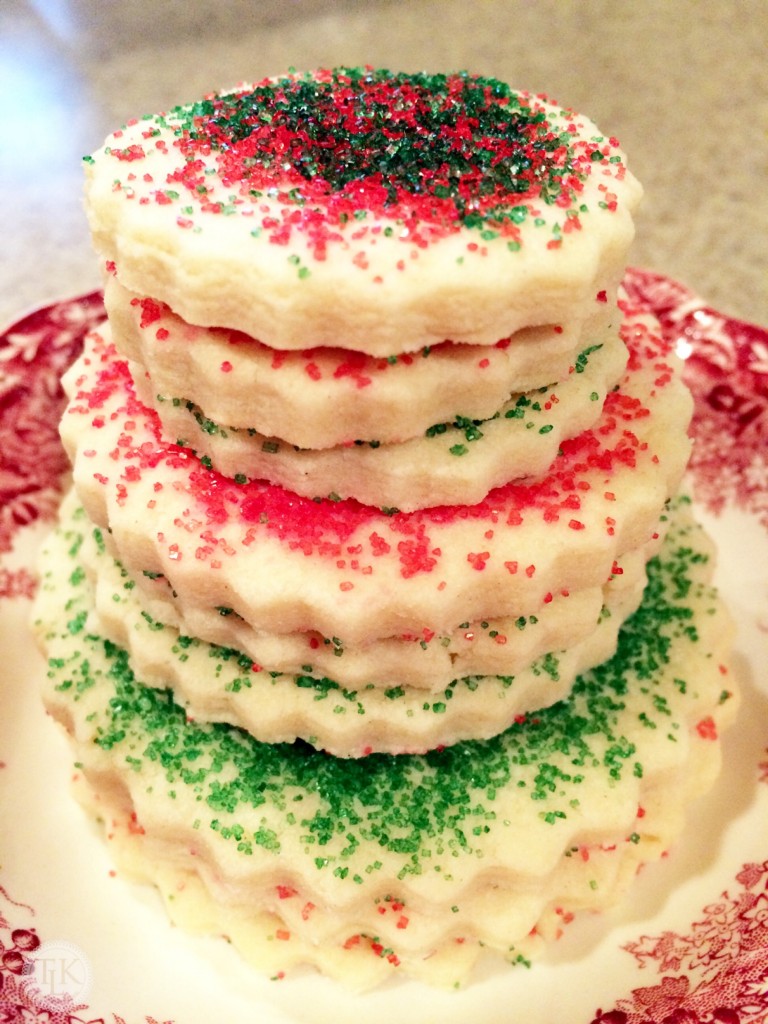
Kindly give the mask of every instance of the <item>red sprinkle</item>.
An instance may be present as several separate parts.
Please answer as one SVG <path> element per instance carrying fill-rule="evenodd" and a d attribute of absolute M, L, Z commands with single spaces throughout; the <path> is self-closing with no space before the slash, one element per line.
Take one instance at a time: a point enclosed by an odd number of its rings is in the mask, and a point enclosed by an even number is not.
<path fill-rule="evenodd" d="M 711 716 L 707 716 L 697 723 L 696 729 L 700 737 L 705 740 L 717 740 L 718 736 L 717 726 L 714 720 Z"/>

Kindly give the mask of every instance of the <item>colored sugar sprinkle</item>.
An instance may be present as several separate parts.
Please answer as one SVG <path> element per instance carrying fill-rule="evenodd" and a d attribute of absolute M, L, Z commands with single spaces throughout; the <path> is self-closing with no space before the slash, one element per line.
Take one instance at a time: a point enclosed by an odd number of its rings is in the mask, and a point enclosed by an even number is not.
<path fill-rule="evenodd" d="M 189 472 L 184 486 L 197 509 L 203 510 L 212 530 L 235 519 L 249 529 L 266 531 L 301 553 L 340 558 L 352 535 L 365 531 L 372 556 L 384 554 L 396 535 L 397 554 L 403 579 L 434 571 L 442 554 L 431 538 L 432 528 L 459 521 L 497 520 L 502 515 L 510 525 L 522 522 L 528 514 L 537 514 L 551 523 L 581 508 L 583 479 L 596 470 L 607 476 L 623 465 L 632 468 L 645 456 L 642 440 L 629 429 L 632 422 L 646 419 L 650 410 L 637 398 L 616 389 L 607 396 L 603 411 L 605 426 L 590 429 L 563 443 L 546 476 L 529 483 L 512 482 L 493 489 L 484 499 L 471 506 L 437 506 L 408 513 L 364 505 L 351 498 L 334 501 L 301 497 L 280 487 L 253 480 L 234 488 L 228 478 L 213 470 L 209 456 L 197 460 L 181 446 L 164 442 L 159 417 L 137 400 L 127 364 L 116 358 L 113 347 L 96 335 L 94 352 L 101 362 L 90 383 L 76 394 L 69 413 L 90 416 L 118 395 L 121 414 L 144 420 L 154 440 L 137 446 L 126 428 L 118 445 L 131 481 L 162 464 Z M 626 340 L 630 353 L 630 364 L 641 369 L 651 358 L 660 362 L 666 358 L 665 339 L 637 326 Z M 466 445 L 454 454 L 462 455 Z"/>
<path fill-rule="evenodd" d="M 493 422 L 502 416 L 506 419 L 523 420 L 528 416 L 526 427 L 531 428 L 535 427 L 535 418 L 533 414 L 544 416 L 547 411 L 545 396 L 553 389 L 546 385 L 533 393 L 541 397 L 536 401 L 528 394 L 519 394 L 511 407 L 503 409 L 484 419 L 474 419 L 458 414 L 449 422 L 444 422 L 432 425 L 425 432 L 426 438 L 436 438 L 447 434 L 452 437 L 458 431 L 469 444 L 485 437 L 481 428 L 485 423 Z M 575 372 L 582 373 L 586 370 L 591 355 L 601 349 L 602 345 L 589 346 L 578 356 L 575 366 Z M 470 450 L 463 443 L 459 443 L 448 449 L 454 454 L 465 454 Z M 554 429 L 553 425 L 548 423 L 538 427 L 539 434 L 547 434 Z M 600 397 L 595 393 L 595 401 Z"/>
<path fill-rule="evenodd" d="M 534 401 L 526 394 L 519 395 L 511 408 L 503 409 L 488 417 L 474 419 L 457 413 L 452 421 L 435 424 L 425 430 L 424 436 L 428 439 L 444 437 L 452 441 L 458 434 L 468 443 L 479 441 L 485 436 L 481 427 L 500 418 L 522 420 L 529 416 L 525 426 L 530 429 L 536 426 L 534 414 L 543 417 L 549 409 L 541 402 L 552 389 L 548 387 L 542 387 L 535 393 L 541 397 L 541 401 Z M 196 423 L 198 430 L 203 434 L 225 440 L 230 436 L 256 436 L 258 432 L 250 428 L 246 429 L 222 426 L 204 414 L 200 407 L 191 401 L 176 397 L 170 399 L 163 395 L 156 395 L 156 401 L 161 404 L 170 401 L 174 407 L 184 407 Z M 602 345 L 594 345 L 585 350 L 577 359 L 575 371 L 581 374 L 586 368 L 591 354 L 600 349 Z M 279 440 L 268 438 L 261 443 L 261 452 L 277 454 L 281 448 Z M 470 450 L 462 440 L 449 446 L 448 450 L 455 455 L 465 455 Z M 379 440 L 354 440 L 354 446 L 382 447 Z M 178 438 L 176 444 L 180 447 L 188 447 L 197 454 L 194 443 L 187 438 Z M 546 423 L 538 428 L 538 434 L 547 434 L 554 429 L 552 424 Z M 247 476 L 235 477 L 236 482 L 247 483 Z M 596 391 L 591 398 L 596 401 L 600 396 Z M 301 450 L 294 446 L 295 451 Z"/>
<path fill-rule="evenodd" d="M 714 592 L 700 581 L 697 567 L 708 561 L 688 526 L 674 526 L 661 554 L 648 565 L 649 584 L 642 605 L 623 627 L 616 656 L 578 678 L 567 701 L 522 717 L 504 733 L 487 741 L 468 741 L 422 755 L 373 755 L 357 760 L 336 759 L 303 744 L 260 744 L 236 727 L 190 722 L 168 692 L 145 687 L 131 674 L 126 653 L 113 643 L 89 634 L 76 606 L 88 600 L 82 577 L 69 573 L 69 585 L 76 589 L 67 606 L 77 619 L 79 634 L 50 634 L 49 678 L 63 699 L 81 700 L 86 683 L 107 687 L 107 694 L 88 718 L 96 718 L 96 744 L 124 758 L 137 773 L 150 762 L 160 769 L 172 798 L 184 786 L 213 831 L 244 855 L 253 855 L 257 847 L 273 856 L 281 851 L 281 834 L 298 828 L 303 848 L 321 870 L 346 871 L 345 863 L 365 843 L 400 857 L 400 877 L 434 869 L 438 857 L 475 856 L 480 848 L 477 837 L 502 826 L 493 807 L 504 788 L 521 787 L 536 804 L 539 818 L 546 827 L 558 827 L 577 806 L 586 771 L 601 773 L 609 787 L 626 778 L 641 778 L 645 770 L 634 744 L 625 737 L 627 707 L 670 730 L 670 709 L 657 691 L 675 646 L 675 664 L 684 664 L 679 647 L 698 644 L 690 600 L 700 597 L 714 609 Z M 249 832 L 237 816 L 260 808 L 263 825 Z M 690 712 L 683 706 L 675 723 L 678 729 Z M 676 686 L 679 702 L 696 699 Z M 630 693 L 629 677 L 640 682 Z"/>
<path fill-rule="evenodd" d="M 459 72 L 454 74 L 396 73 L 386 70 L 344 67 L 287 75 L 205 98 L 146 120 L 141 144 L 108 147 L 107 154 L 130 169 L 152 149 L 153 123 L 170 132 L 183 161 L 153 197 L 161 205 L 180 201 L 182 227 L 192 226 L 189 210 L 228 216 L 245 206 L 257 209 L 264 200 L 276 201 L 251 234 L 284 245 L 296 229 L 305 233 L 316 258 L 323 258 L 328 244 L 338 240 L 345 225 L 363 221 L 371 212 L 398 225 L 394 234 L 418 246 L 462 228 L 477 229 L 482 243 L 503 235 L 514 252 L 520 245 L 520 225 L 527 221 L 544 226 L 540 203 L 559 209 L 552 231 L 559 244 L 562 225 L 578 224 L 584 182 L 597 162 L 610 162 L 616 140 L 579 138 L 575 114 L 548 106 L 541 98 L 516 91 L 496 79 Z M 311 273 L 301 265 L 300 277 Z"/>
<path fill-rule="evenodd" d="M 548 409 L 541 403 L 552 388 L 543 386 L 535 393 L 541 397 L 541 401 L 534 401 L 527 395 L 523 394 L 518 396 L 513 407 L 484 418 L 471 418 L 457 413 L 451 421 L 434 424 L 425 431 L 424 436 L 429 439 L 446 436 L 452 441 L 458 433 L 468 443 L 479 441 L 485 436 L 481 428 L 484 424 L 497 420 L 502 416 L 507 419 L 525 419 L 526 415 L 544 416 Z M 217 436 L 224 440 L 230 435 L 234 437 L 244 434 L 254 436 L 258 433 L 254 430 L 222 426 L 206 416 L 194 402 L 177 397 L 169 398 L 158 394 L 155 399 L 160 403 L 169 401 L 176 407 L 184 407 L 194 420 L 200 432 L 212 437 Z M 575 365 L 575 372 L 582 373 L 587 368 L 591 354 L 601 349 L 602 345 L 592 345 L 580 354 Z M 280 442 L 274 439 L 265 439 L 260 447 L 263 452 L 275 454 L 280 450 Z M 452 454 L 462 455 L 470 451 L 462 441 L 448 447 Z M 357 439 L 354 446 L 382 447 L 379 441 Z M 554 429 L 550 423 L 538 427 L 539 434 L 546 434 Z M 195 447 L 188 439 L 180 438 L 176 443 L 181 447 Z M 530 428 L 536 426 L 532 418 L 525 425 Z M 600 396 L 595 392 L 592 400 L 598 400 Z"/>
<path fill-rule="evenodd" d="M 187 157 L 210 145 L 217 151 L 221 176 L 226 183 L 261 190 L 279 185 L 297 205 L 329 195 L 344 196 L 337 215 L 353 214 L 360 209 L 408 209 L 416 204 L 420 218 L 477 225 L 490 221 L 515 221 L 506 208 L 510 197 L 535 195 L 552 203 L 560 191 L 563 172 L 569 169 L 568 135 L 553 132 L 543 113 L 530 107 L 511 88 L 496 80 L 466 75 L 395 74 L 367 69 L 338 69 L 263 82 L 249 91 L 222 95 L 173 111 L 189 131 L 179 144 Z"/>

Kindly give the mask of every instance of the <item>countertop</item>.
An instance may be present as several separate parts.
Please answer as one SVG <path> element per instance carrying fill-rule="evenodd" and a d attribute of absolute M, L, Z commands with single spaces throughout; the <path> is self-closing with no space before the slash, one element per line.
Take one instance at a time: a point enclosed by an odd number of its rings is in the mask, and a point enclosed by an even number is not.
<path fill-rule="evenodd" d="M 604 132 L 618 137 L 646 191 L 630 262 L 681 280 L 723 313 L 768 324 L 766 155 L 768 150 L 768 5 L 760 0 L 429 0 L 358 2 L 338 0 L 221 0 L 216 4 L 183 0 L 2 0 L 0 9 L 0 221 L 2 225 L 1 325 L 45 301 L 88 291 L 99 284 L 99 267 L 90 245 L 81 202 L 82 156 L 98 147 L 109 132 L 129 118 L 191 100 L 213 89 L 296 68 L 366 63 L 401 70 L 467 70 L 504 79 L 516 87 L 544 93 L 590 116 Z"/>

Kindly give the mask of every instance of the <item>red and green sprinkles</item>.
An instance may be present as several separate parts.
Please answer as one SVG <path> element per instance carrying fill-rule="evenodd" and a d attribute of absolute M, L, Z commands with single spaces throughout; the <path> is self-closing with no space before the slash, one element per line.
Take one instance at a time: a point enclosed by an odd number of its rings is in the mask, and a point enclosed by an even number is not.
<path fill-rule="evenodd" d="M 331 558 L 356 575 L 373 575 L 378 558 L 395 550 L 402 579 L 433 573 L 441 564 L 442 550 L 432 537 L 444 525 L 463 520 L 515 528 L 533 515 L 547 523 L 566 522 L 573 531 L 587 528 L 580 517 L 584 495 L 591 488 L 590 474 L 597 472 L 604 478 L 623 466 L 633 468 L 647 456 L 647 445 L 631 427 L 651 415 L 646 403 L 618 388 L 607 395 L 600 424 L 563 443 L 547 474 L 531 482 L 512 481 L 495 489 L 474 505 L 437 506 L 403 514 L 396 508 L 375 508 L 351 499 L 306 498 L 260 479 L 237 484 L 213 469 L 209 456 L 198 460 L 189 449 L 164 441 L 160 418 L 137 399 L 127 363 L 115 357 L 114 348 L 99 336 L 92 336 L 100 363 L 91 381 L 84 374 L 67 414 L 87 416 L 94 427 L 101 421 L 97 414 L 115 398 L 120 404 L 109 417 L 124 422 L 116 453 L 124 469 L 114 487 L 119 505 L 128 500 L 130 485 L 164 466 L 185 472 L 184 488 L 191 502 L 186 514 L 204 515 L 207 525 L 195 554 L 196 560 L 218 559 L 227 546 L 220 532 L 229 522 L 238 522 L 243 532 L 242 545 L 248 547 L 263 531 L 304 555 Z M 639 324 L 627 341 L 630 352 L 630 369 L 640 369 L 652 359 L 659 370 L 658 388 L 666 387 L 674 376 L 662 339 Z M 145 423 L 150 440 L 134 441 L 136 422 Z M 177 561 L 184 552 L 172 543 L 168 557 Z M 506 568 L 512 574 L 518 570 L 509 563 Z M 351 580 L 343 584 L 347 590 L 355 585 Z M 610 534 L 614 521 L 605 524 Z M 106 486 L 110 481 L 95 477 Z"/>
<path fill-rule="evenodd" d="M 200 230 L 199 215 L 229 216 L 245 212 L 254 218 L 250 234 L 286 246 L 297 231 L 304 235 L 315 259 L 323 259 L 328 247 L 344 237 L 362 237 L 372 214 L 380 231 L 419 247 L 464 228 L 477 231 L 476 249 L 500 235 L 512 250 L 520 248 L 522 224 L 550 228 L 553 247 L 582 225 L 584 184 L 595 164 L 622 164 L 615 139 L 581 136 L 577 116 L 492 78 L 460 72 L 451 74 L 399 73 L 381 69 L 340 67 L 309 73 L 294 73 L 220 93 L 138 122 L 140 142 L 126 143 L 120 130 L 104 152 L 127 170 L 116 186 L 132 199 L 142 166 L 151 150 L 178 153 L 178 165 L 142 199 L 162 205 L 176 204 L 180 229 Z M 294 255 L 299 278 L 312 272 Z M 356 256 L 365 270 L 366 256 L 362 250 Z M 543 216 L 545 207 L 557 212 L 555 217 Z"/>
<path fill-rule="evenodd" d="M 354 885 L 380 870 L 384 851 L 397 857 L 399 879 L 441 869 L 446 877 L 454 857 L 482 857 L 487 834 L 505 830 L 496 812 L 499 795 L 510 786 L 523 791 L 538 805 L 537 815 L 543 827 L 558 827 L 577 807 L 586 775 L 599 775 L 608 789 L 626 777 L 643 778 L 642 752 L 625 736 L 629 717 L 637 717 L 673 743 L 696 723 L 700 678 L 675 683 L 675 709 L 670 708 L 662 690 L 665 668 L 673 655 L 677 666 L 686 663 L 683 651 L 700 643 L 691 602 L 695 598 L 714 610 L 714 592 L 701 581 L 700 564 L 707 561 L 690 527 L 673 525 L 664 549 L 649 565 L 649 584 L 641 607 L 624 625 L 615 657 L 578 678 L 567 701 L 520 717 L 507 731 L 488 741 L 468 741 L 422 755 L 373 755 L 357 760 L 337 759 L 298 741 L 292 745 L 259 743 L 236 727 L 190 721 L 168 692 L 145 687 L 131 672 L 125 650 L 89 632 L 83 611 L 90 600 L 82 572 L 54 583 L 71 587 L 66 623 L 49 633 L 49 680 L 59 697 L 77 703 L 92 686 L 104 687 L 105 697 L 93 713 L 95 744 L 138 775 L 150 764 L 161 773 L 166 789 L 163 793 L 154 774 L 154 798 L 174 800 L 183 787 L 198 804 L 200 828 L 208 828 L 244 856 L 279 856 L 286 835 L 296 835 L 310 864 Z M 70 533 L 60 541 L 76 556 L 77 537 Z M 360 851 L 372 851 L 363 863 Z"/>
<path fill-rule="evenodd" d="M 473 418 L 457 413 L 452 420 L 431 425 L 424 433 L 425 439 L 441 441 L 446 444 L 446 449 L 452 456 L 461 457 L 479 449 L 476 443 L 485 438 L 482 425 L 499 420 L 510 420 L 523 429 L 543 435 L 550 433 L 554 428 L 547 415 L 559 400 L 554 387 L 544 386 L 530 393 L 513 396 L 499 411 L 486 418 Z M 155 400 L 158 406 L 169 401 L 174 408 L 182 408 L 189 414 L 191 427 L 194 423 L 198 436 L 203 435 L 225 441 L 230 437 L 262 438 L 260 450 L 268 455 L 303 450 L 275 437 L 264 437 L 252 428 L 240 428 L 221 425 L 206 415 L 200 407 L 190 400 L 157 394 Z M 596 344 L 579 355 L 574 366 L 574 373 L 583 373 L 588 365 L 590 355 L 602 347 Z M 188 448 L 199 456 L 199 450 L 194 438 L 184 437 L 176 438 L 176 446 Z M 356 447 L 367 447 L 378 450 L 383 448 L 381 441 L 356 439 L 352 444 Z M 247 474 L 240 473 L 232 476 L 236 483 L 243 484 L 250 482 Z M 599 401 L 603 396 L 597 392 L 592 392 L 591 401 Z M 340 496 L 331 494 L 323 496 L 333 501 L 340 501 Z M 209 457 L 207 465 L 214 465 L 215 461 Z"/>

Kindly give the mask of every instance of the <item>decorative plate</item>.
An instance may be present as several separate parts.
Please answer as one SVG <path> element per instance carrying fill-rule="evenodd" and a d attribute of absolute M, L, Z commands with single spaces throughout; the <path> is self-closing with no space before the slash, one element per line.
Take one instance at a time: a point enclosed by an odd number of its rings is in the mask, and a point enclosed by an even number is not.
<path fill-rule="evenodd" d="M 0 753 L 0 1024 L 208 1024 L 213 1021 L 324 1024 L 404 1022 L 525 1022 L 529 1024 L 764 1024 L 768 1018 L 768 445 L 768 331 L 719 314 L 682 286 L 660 275 L 632 269 L 624 281 L 632 299 L 654 311 L 686 361 L 686 373 L 696 401 L 690 483 L 700 518 L 719 543 L 718 583 L 739 625 L 736 659 L 744 699 L 738 723 L 724 738 L 724 768 L 713 792 L 690 807 L 688 831 L 666 859 L 643 870 L 628 900 L 613 912 L 575 920 L 559 943 L 530 969 L 488 968 L 464 991 L 446 994 L 403 981 L 359 997 L 312 973 L 277 983 L 257 975 L 220 939 L 191 937 L 170 926 L 154 890 L 115 875 L 101 839 L 68 793 L 70 758 L 65 740 L 43 712 L 38 694 L 45 667 L 27 628 L 37 546 L 55 513 L 66 463 L 56 429 L 63 402 L 58 379 L 78 352 L 86 331 L 103 317 L 101 295 L 94 293 L 38 308 L 0 335 Z"/>

